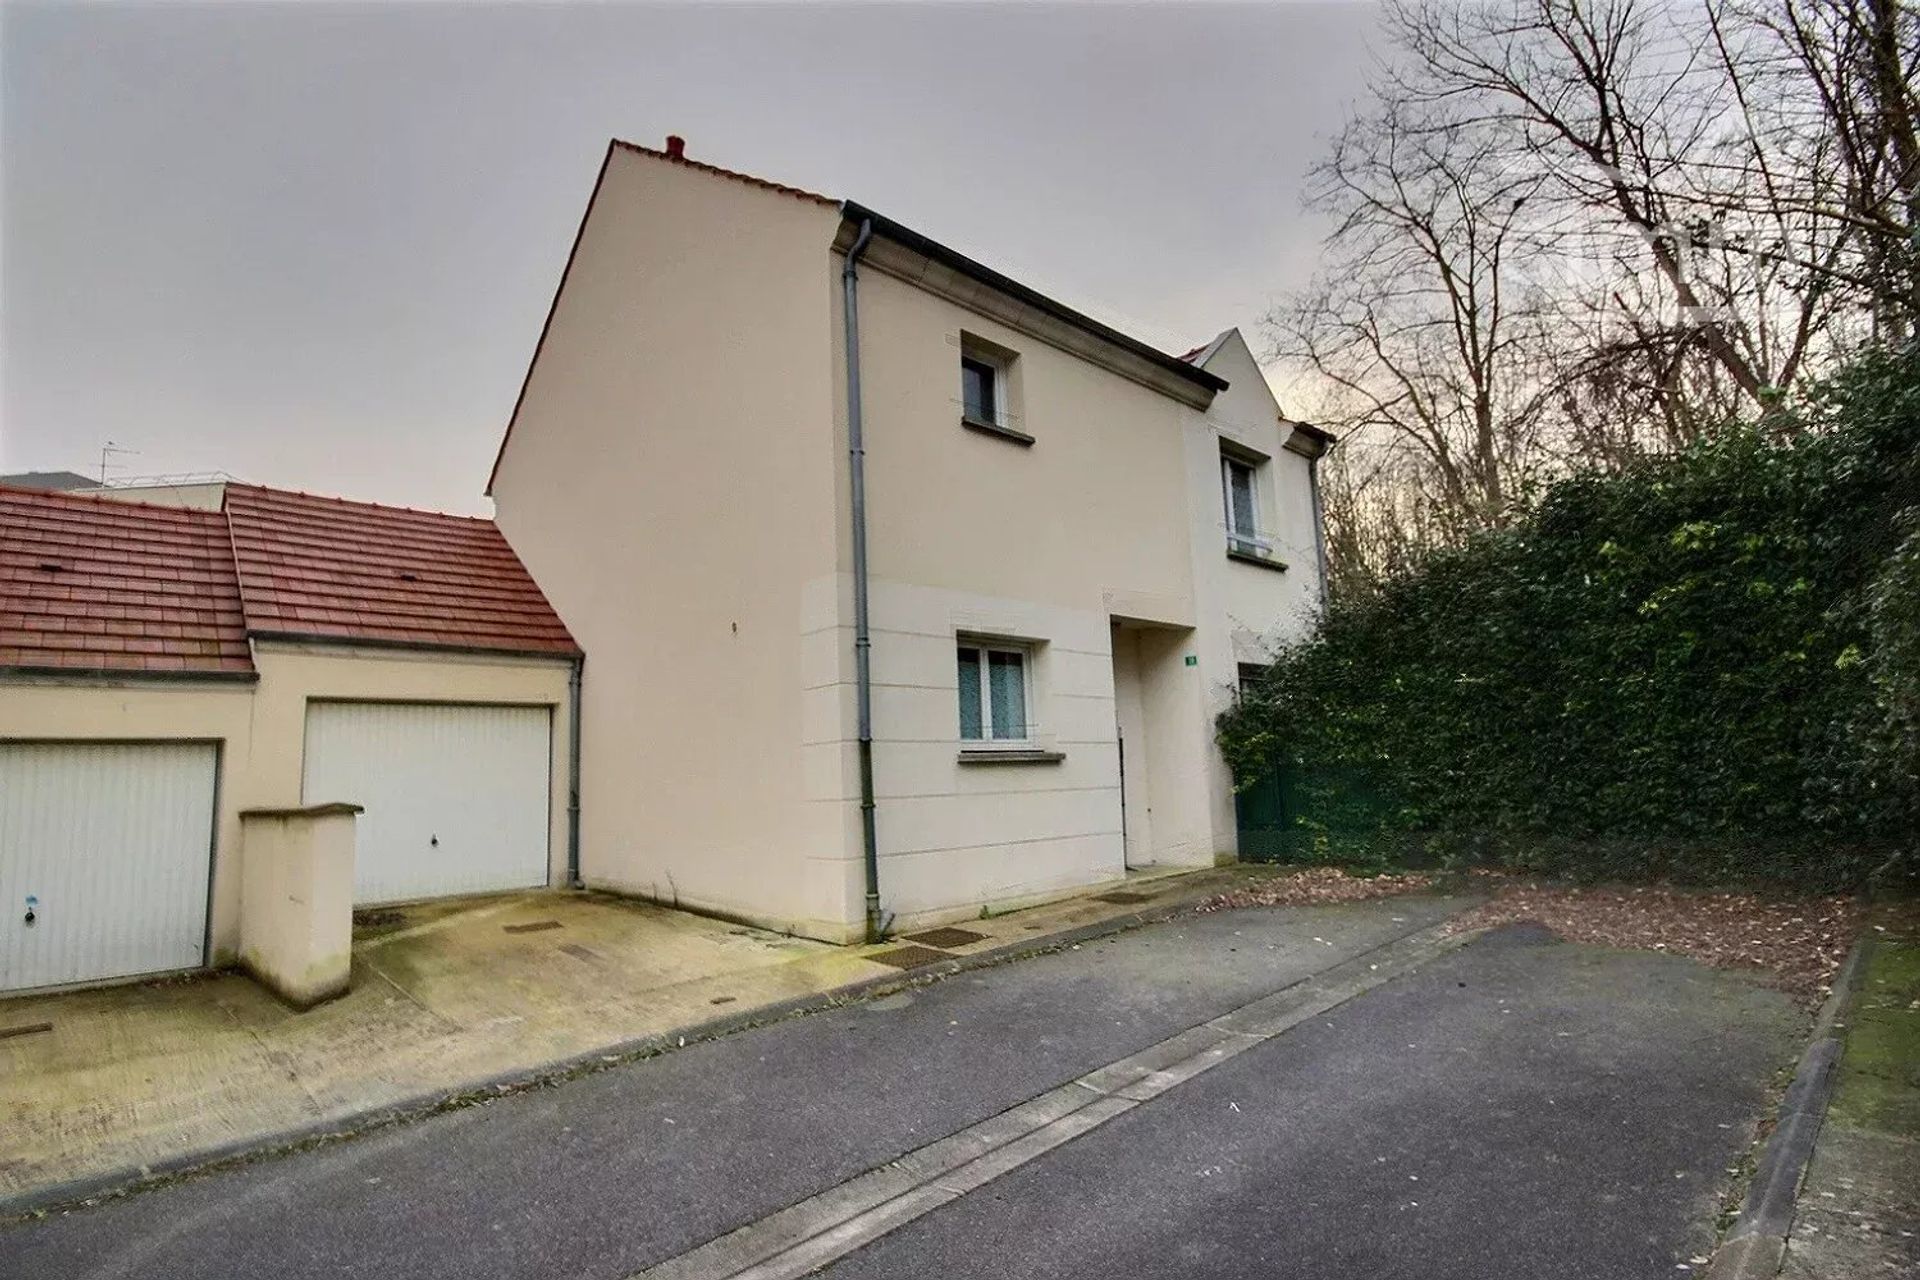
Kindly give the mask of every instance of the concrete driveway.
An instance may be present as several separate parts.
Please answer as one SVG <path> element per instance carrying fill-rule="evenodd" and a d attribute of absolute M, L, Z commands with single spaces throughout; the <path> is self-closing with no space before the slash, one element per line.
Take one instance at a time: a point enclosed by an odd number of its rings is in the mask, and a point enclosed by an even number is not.
<path fill-rule="evenodd" d="M 868 968 L 851 952 L 612 898 L 545 892 L 429 905 L 377 913 L 373 926 L 356 930 L 353 988 L 344 998 L 297 1015 L 240 973 L 226 973 L 12 999 L 0 1004 L 0 1028 L 39 1029 L 0 1040 L 0 1197 L 194 1152 L 217 1151 L 559 1059 L 617 1040 L 713 1016 L 712 999 L 726 993 L 825 990 Z"/>
<path fill-rule="evenodd" d="M 865 985 L 899 981 L 901 968 L 885 962 L 896 946 L 835 947 L 604 895 L 538 891 L 369 911 L 355 933 L 352 990 L 341 999 L 297 1015 L 244 976 L 232 972 L 0 1000 L 0 1212 L 60 1202 L 137 1179 L 143 1169 L 172 1169 L 433 1107 L 444 1099 L 711 1033 L 731 1023 L 758 1020 Z M 1146 872 L 1035 908 L 978 921 L 916 949 L 915 960 L 966 962 L 1155 911 L 1262 877 L 1259 868 Z"/>
<path fill-rule="evenodd" d="M 0 1230 L 0 1273 L 51 1277 L 326 1276 L 527 1277 L 743 1274 L 740 1258 L 761 1259 L 758 1274 L 1005 1276 L 1201 1275 L 1674 1277 L 1710 1250 L 1714 1215 L 1766 1102 L 1770 1076 L 1793 1058 L 1804 1022 L 1788 1000 L 1741 977 L 1673 958 L 1572 947 L 1521 926 L 1451 949 L 1432 930 L 1459 905 L 1435 898 L 1193 916 L 773 1025 L 430 1119 Z M 1092 1094 L 1047 1125 L 1046 1101 L 1083 1089 Z"/>

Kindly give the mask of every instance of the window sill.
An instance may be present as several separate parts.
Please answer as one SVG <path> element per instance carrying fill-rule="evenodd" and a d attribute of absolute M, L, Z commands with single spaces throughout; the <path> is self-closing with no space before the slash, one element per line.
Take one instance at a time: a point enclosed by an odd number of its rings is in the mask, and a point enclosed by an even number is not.
<path fill-rule="evenodd" d="M 958 763 L 970 765 L 1025 764 L 1056 764 L 1065 760 L 1064 752 L 1034 748 L 1007 747 L 1003 748 L 980 748 L 962 748 L 958 755 Z"/>
<path fill-rule="evenodd" d="M 964 414 L 961 419 L 961 425 L 969 430 L 1010 440 L 1023 446 L 1032 446 L 1035 442 L 1034 436 L 1007 425 L 996 423 Z"/>
<path fill-rule="evenodd" d="M 1289 566 L 1283 561 L 1254 552 L 1242 550 L 1229 546 L 1226 553 L 1228 559 L 1258 566 L 1272 571 L 1285 572 Z"/>

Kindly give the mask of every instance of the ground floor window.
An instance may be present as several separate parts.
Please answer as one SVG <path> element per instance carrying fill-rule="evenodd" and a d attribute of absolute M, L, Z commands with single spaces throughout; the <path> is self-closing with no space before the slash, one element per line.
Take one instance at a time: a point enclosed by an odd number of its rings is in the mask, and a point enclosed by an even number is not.
<path fill-rule="evenodd" d="M 962 741 L 993 742 L 1023 742 L 1029 738 L 1029 649 L 1024 646 L 962 638 L 957 646 L 959 733 Z"/>

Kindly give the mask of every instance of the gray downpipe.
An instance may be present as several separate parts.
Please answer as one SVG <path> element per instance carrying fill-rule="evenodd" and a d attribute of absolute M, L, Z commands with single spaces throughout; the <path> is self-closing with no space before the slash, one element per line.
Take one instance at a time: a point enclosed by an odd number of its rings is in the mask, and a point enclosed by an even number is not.
<path fill-rule="evenodd" d="M 580 864 L 581 711 L 584 656 L 574 658 L 569 677 L 568 808 L 567 850 L 567 886 L 572 889 L 583 889 Z"/>
<path fill-rule="evenodd" d="M 884 933 L 880 902 L 873 770 L 870 659 L 869 595 L 863 429 L 859 348 L 857 264 L 874 234 L 871 221 L 864 221 L 846 256 L 842 274 L 851 502 L 851 526 L 855 627 L 855 676 L 867 941 L 878 942 Z"/>

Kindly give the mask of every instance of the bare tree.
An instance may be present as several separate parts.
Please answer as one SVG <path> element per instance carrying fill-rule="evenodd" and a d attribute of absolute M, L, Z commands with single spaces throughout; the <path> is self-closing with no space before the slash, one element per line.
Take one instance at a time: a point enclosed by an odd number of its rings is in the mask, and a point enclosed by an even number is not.
<path fill-rule="evenodd" d="M 1422 486 L 1407 473 L 1419 470 L 1419 462 L 1407 455 L 1370 447 L 1366 441 L 1350 441 L 1328 456 L 1319 474 L 1325 522 L 1330 594 L 1337 599 L 1349 599 L 1372 592 L 1386 578 L 1417 565 L 1430 549 L 1450 541 L 1450 534 L 1436 508 L 1424 498 Z"/>
<path fill-rule="evenodd" d="M 1308 374 L 1321 391 L 1318 414 L 1374 450 L 1411 464 L 1376 462 L 1374 477 L 1391 475 L 1397 491 L 1409 487 L 1457 530 L 1502 523 L 1530 478 L 1546 396 L 1538 381 L 1536 354 L 1547 325 L 1540 299 L 1516 261 L 1527 252 L 1531 223 L 1525 207 L 1542 180 L 1507 167 L 1482 131 L 1414 126 L 1398 102 L 1349 123 L 1312 175 L 1310 203 L 1334 219 L 1327 264 L 1310 288 L 1282 303 L 1267 319 L 1277 356 Z"/>
<path fill-rule="evenodd" d="M 1802 264 L 1831 276 L 1832 287 L 1861 301 L 1871 312 L 1874 338 L 1898 342 L 1920 328 L 1920 105 L 1920 13 L 1906 0 L 1753 0 L 1722 4 L 1710 12 L 1723 74 L 1740 91 L 1742 111 L 1754 140 L 1747 173 L 1767 180 L 1747 187 L 1764 197 L 1767 213 L 1800 218 L 1826 230 L 1844 251 L 1830 260 Z M 1785 166 L 1765 153 L 1779 151 Z"/>
<path fill-rule="evenodd" d="M 1387 0 L 1391 56 L 1372 95 L 1313 172 L 1309 202 L 1332 219 L 1325 271 L 1268 317 L 1275 352 L 1297 372 L 1315 411 L 1350 437 L 1329 512 L 1333 557 L 1360 575 L 1416 560 L 1422 549 L 1507 520 L 1535 484 L 1572 465 L 1619 467 L 1754 417 L 1792 431 L 1791 394 L 1856 344 L 1920 332 L 1920 25 L 1911 0 L 1709 0 L 1699 7 L 1615 0 Z"/>
<path fill-rule="evenodd" d="M 1530 157 L 1553 180 L 1544 193 L 1584 224 L 1586 238 L 1604 243 L 1610 230 L 1637 245 L 1647 269 L 1659 277 L 1671 306 L 1660 327 L 1686 331 L 1749 401 L 1770 406 L 1794 380 L 1838 303 L 1830 291 L 1789 275 L 1830 268 L 1840 250 L 1833 238 L 1790 234 L 1790 211 L 1763 203 L 1773 226 L 1729 228 L 1724 215 L 1764 166 L 1727 163 L 1729 146 L 1764 144 L 1741 119 L 1739 88 L 1724 72 L 1743 65 L 1744 53 L 1717 43 L 1715 26 L 1674 6 L 1637 4 L 1630 0 L 1503 0 L 1459 6 L 1419 0 L 1394 0 L 1389 9 L 1390 28 L 1402 56 L 1399 88 L 1411 101 L 1444 104 L 1498 131 L 1511 158 Z"/>

